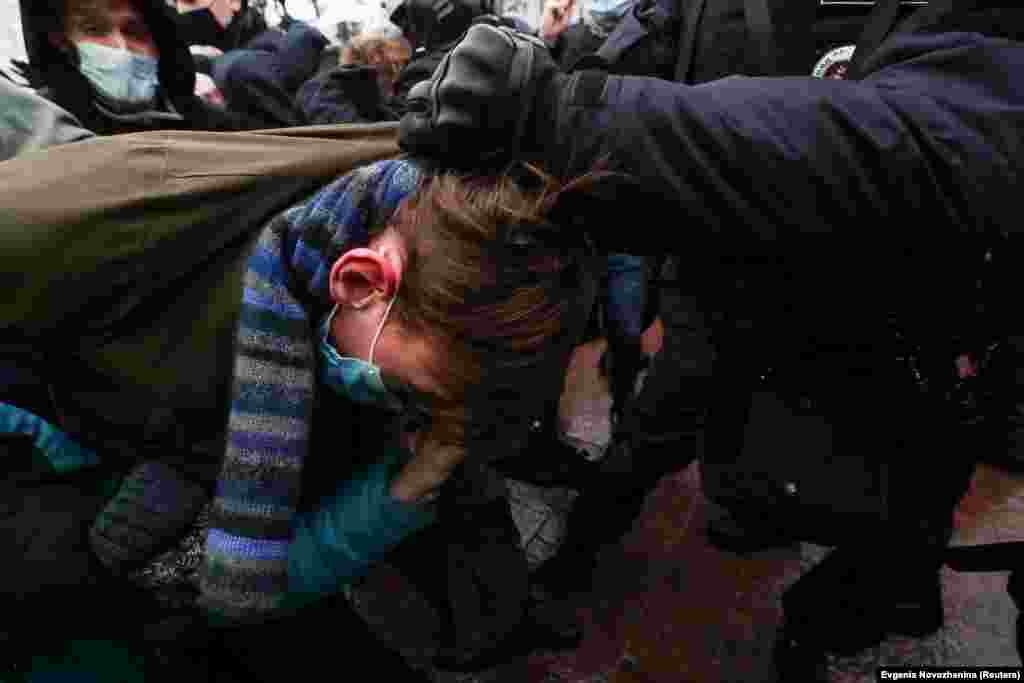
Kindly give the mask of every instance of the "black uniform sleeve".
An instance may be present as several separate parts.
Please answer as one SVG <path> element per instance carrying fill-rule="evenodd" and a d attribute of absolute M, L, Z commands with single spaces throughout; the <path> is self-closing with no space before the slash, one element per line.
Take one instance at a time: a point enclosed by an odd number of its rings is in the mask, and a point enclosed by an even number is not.
<path fill-rule="evenodd" d="M 1019 230 L 1005 209 L 1017 192 L 1014 179 L 1022 172 L 1024 92 L 1012 86 L 1020 49 L 966 33 L 915 38 L 905 49 L 905 59 L 883 68 L 864 81 L 838 81 L 808 78 L 728 78 L 695 87 L 650 78 L 606 76 L 596 72 L 577 73 L 560 92 L 554 136 L 547 145 L 549 166 L 560 175 L 577 175 L 605 156 L 636 181 L 634 201 L 615 201 L 604 219 L 590 223 L 601 247 L 638 253 L 682 252 L 699 236 L 774 241 L 814 234 L 856 238 L 861 243 L 905 245 L 949 233 Z M 651 229 L 622 229 L 626 225 L 637 226 L 638 200 Z"/>

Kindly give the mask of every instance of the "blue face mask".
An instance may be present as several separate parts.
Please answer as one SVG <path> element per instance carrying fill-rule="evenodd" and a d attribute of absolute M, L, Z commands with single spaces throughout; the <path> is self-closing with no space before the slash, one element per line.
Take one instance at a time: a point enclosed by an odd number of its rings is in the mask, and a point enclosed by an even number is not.
<path fill-rule="evenodd" d="M 158 60 L 153 57 L 133 53 L 121 48 L 115 48 L 90 42 L 76 42 L 80 60 L 79 70 L 103 96 L 115 103 L 130 108 L 135 108 L 154 102 L 159 85 Z"/>
<path fill-rule="evenodd" d="M 379 367 L 373 364 L 374 349 L 395 299 L 391 298 L 383 317 L 370 345 L 368 360 L 340 356 L 330 339 L 331 324 L 338 309 L 336 304 L 321 327 L 320 353 L 320 372 L 322 381 L 339 395 L 361 404 L 373 406 L 394 412 L 400 412 L 403 408 L 403 401 L 384 384 Z"/>
<path fill-rule="evenodd" d="M 605 39 L 614 31 L 633 3 L 633 0 L 594 0 L 582 17 L 584 25 L 597 37 Z"/>
<path fill-rule="evenodd" d="M 591 0 L 587 9 L 591 14 L 596 14 L 605 17 L 610 17 L 621 18 L 633 4 L 634 0 Z"/>

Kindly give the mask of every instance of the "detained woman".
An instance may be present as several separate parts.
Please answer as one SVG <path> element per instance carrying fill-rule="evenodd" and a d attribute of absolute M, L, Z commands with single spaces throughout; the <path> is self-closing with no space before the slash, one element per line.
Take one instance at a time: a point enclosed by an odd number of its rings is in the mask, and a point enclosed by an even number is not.
<path fill-rule="evenodd" d="M 88 535 L 91 554 L 108 570 L 154 589 L 199 587 L 193 601 L 215 624 L 231 626 L 276 620 L 335 597 L 406 538 L 436 521 L 444 483 L 463 465 L 472 435 L 523 416 L 546 386 L 561 388 L 551 356 L 566 356 L 572 340 L 571 320 L 590 260 L 586 248 L 559 225 L 578 210 L 570 205 L 600 176 L 588 176 L 564 185 L 527 166 L 485 176 L 428 175 L 411 161 L 392 159 L 354 170 L 269 222 L 248 258 L 239 312 L 233 368 L 223 368 L 232 386 L 223 462 L 215 481 L 195 481 L 195 473 L 166 462 L 149 462 L 98 488 L 113 494 L 98 513 Z M 4 407 L 5 431 L 32 435 L 36 449 L 53 462 L 95 463 L 104 453 L 86 453 L 41 419 L 10 405 Z M 269 666 L 283 662 L 272 649 L 253 647 L 240 656 Z"/>

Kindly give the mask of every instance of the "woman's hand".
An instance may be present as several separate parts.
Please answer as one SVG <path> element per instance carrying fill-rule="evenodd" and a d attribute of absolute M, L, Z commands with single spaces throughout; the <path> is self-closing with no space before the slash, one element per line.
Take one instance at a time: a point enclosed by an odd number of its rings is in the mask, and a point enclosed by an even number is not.
<path fill-rule="evenodd" d="M 542 23 L 542 38 L 549 46 L 554 45 L 560 35 L 566 31 L 570 25 L 575 7 L 575 0 L 547 0 L 544 7 Z"/>
<path fill-rule="evenodd" d="M 391 483 L 390 492 L 395 499 L 407 503 L 418 503 L 429 502 L 435 498 L 441 486 L 448 478 L 453 470 L 464 458 L 465 450 L 460 447 L 439 443 L 431 439 L 423 432 L 407 432 L 402 435 L 402 445 L 413 453 L 413 457 L 395 477 Z"/>

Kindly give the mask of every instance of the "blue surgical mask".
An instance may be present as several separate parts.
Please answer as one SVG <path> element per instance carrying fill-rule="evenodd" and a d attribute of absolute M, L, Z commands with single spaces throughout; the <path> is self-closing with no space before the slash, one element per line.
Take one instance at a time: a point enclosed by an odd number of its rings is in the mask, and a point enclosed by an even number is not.
<path fill-rule="evenodd" d="M 632 5 L 634 0 L 594 0 L 590 5 L 587 11 L 583 16 L 584 24 L 596 35 L 601 38 L 606 38 L 613 32 Z"/>
<path fill-rule="evenodd" d="M 383 317 L 370 345 L 368 360 L 340 356 L 330 339 L 331 324 L 338 309 L 336 304 L 321 326 L 320 353 L 320 372 L 322 381 L 339 395 L 361 404 L 373 406 L 395 412 L 403 410 L 403 401 L 388 388 L 383 381 L 380 368 L 373 363 L 374 350 L 395 300 L 393 297 L 388 304 Z"/>
<path fill-rule="evenodd" d="M 591 0 L 587 9 L 590 13 L 604 16 L 620 18 L 626 13 L 633 4 L 635 0 Z"/>
<path fill-rule="evenodd" d="M 90 42 L 76 42 L 80 60 L 79 70 L 105 98 L 116 104 L 132 108 L 138 107 L 155 101 L 159 84 L 158 59 L 145 55 L 139 55 L 122 48 L 115 48 Z"/>

